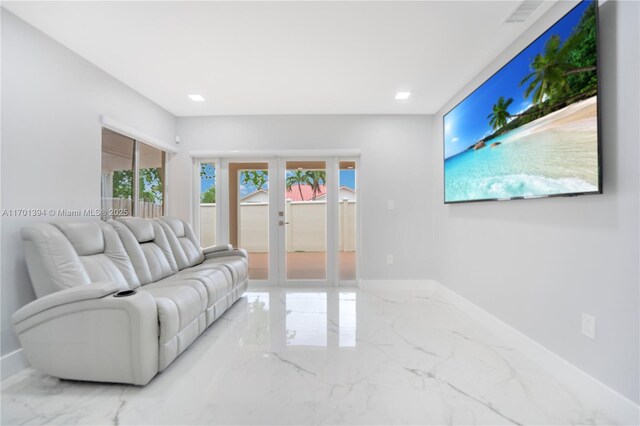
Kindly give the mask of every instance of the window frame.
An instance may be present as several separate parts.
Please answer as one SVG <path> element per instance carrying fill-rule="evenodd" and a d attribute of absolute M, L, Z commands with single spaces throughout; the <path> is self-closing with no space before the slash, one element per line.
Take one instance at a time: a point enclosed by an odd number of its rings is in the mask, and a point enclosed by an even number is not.
<path fill-rule="evenodd" d="M 141 210 L 140 207 L 140 144 L 144 144 L 149 147 L 157 150 L 161 153 L 162 183 L 162 198 L 161 217 L 167 214 L 169 204 L 168 187 L 168 178 L 169 174 L 168 170 L 169 156 L 172 152 L 154 143 L 145 142 L 113 128 L 103 125 L 101 129 L 101 160 L 104 153 L 103 145 L 104 141 L 104 135 L 102 130 L 106 129 L 111 132 L 116 133 L 132 141 L 133 145 L 132 178 L 131 210 L 130 215 L 122 217 L 141 217 L 139 214 Z M 105 220 L 101 218 L 103 221 L 113 219 L 113 216 L 106 216 L 110 219 Z M 102 188 L 99 196 L 102 198 Z"/>

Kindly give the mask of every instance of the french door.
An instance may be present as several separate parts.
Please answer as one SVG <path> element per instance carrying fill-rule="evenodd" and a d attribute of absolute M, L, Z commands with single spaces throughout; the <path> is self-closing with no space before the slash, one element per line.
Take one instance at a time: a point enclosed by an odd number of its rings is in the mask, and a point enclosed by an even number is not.
<path fill-rule="evenodd" d="M 333 162 L 328 159 L 279 159 L 277 200 L 278 206 L 278 220 L 273 222 L 277 225 L 279 244 L 278 257 L 279 285 L 328 285 L 334 283 L 335 257 L 334 239 L 328 237 L 335 233 L 335 219 L 330 217 L 335 210 L 335 180 Z"/>
<path fill-rule="evenodd" d="M 245 158 L 222 158 L 195 161 L 197 195 L 194 222 L 204 244 L 229 244 L 246 249 L 249 253 L 249 278 L 252 285 L 272 285 L 309 287 L 355 284 L 358 278 L 359 214 L 357 207 L 355 171 L 357 160 L 332 157 L 313 158 L 295 157 Z"/>

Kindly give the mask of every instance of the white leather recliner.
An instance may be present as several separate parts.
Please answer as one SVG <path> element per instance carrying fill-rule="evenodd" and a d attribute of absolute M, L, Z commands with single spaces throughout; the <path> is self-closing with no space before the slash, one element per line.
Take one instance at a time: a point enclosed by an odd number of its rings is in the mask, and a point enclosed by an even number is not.
<path fill-rule="evenodd" d="M 33 367 L 54 376 L 67 379 L 125 383 L 144 385 L 173 361 L 210 325 L 245 292 L 248 282 L 247 252 L 227 245 L 202 249 L 192 229 L 187 223 L 175 218 L 146 219 L 134 218 L 121 218 L 107 223 L 94 221 L 42 223 L 22 228 L 28 270 L 37 299 L 22 308 L 12 316 L 13 323 L 28 360 Z"/>

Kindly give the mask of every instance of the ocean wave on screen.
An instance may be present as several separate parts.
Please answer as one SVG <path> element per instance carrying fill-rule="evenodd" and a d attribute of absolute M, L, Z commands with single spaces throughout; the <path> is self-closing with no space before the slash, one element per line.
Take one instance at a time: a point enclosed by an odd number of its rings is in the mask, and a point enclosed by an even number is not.
<path fill-rule="evenodd" d="M 455 194 L 448 198 L 455 200 L 506 198 L 517 197 L 528 197 L 567 193 L 586 192 L 596 191 L 597 187 L 579 178 L 560 178 L 556 179 L 540 176 L 521 174 L 515 175 L 499 176 L 487 178 L 465 180 L 464 185 L 456 185 L 457 188 L 451 188 Z"/>

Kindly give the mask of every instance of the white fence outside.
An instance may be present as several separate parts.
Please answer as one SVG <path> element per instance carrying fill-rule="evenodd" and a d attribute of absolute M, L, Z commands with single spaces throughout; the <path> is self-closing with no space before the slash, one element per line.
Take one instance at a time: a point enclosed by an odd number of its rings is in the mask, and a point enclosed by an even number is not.
<path fill-rule="evenodd" d="M 163 214 L 163 207 L 161 204 L 157 204 L 140 199 L 138 205 L 140 211 L 135 216 L 145 218 L 150 218 L 161 217 Z M 111 207 L 108 208 L 117 211 L 125 211 L 130 214 L 122 216 L 130 216 L 132 211 L 132 199 L 116 198 L 110 199 Z"/>
<path fill-rule="evenodd" d="M 287 252 L 326 251 L 326 201 L 306 201 L 296 202 L 288 201 L 286 205 L 287 231 Z M 240 203 L 240 247 L 252 252 L 268 252 L 268 245 L 269 226 L 268 219 L 268 203 Z M 339 211 L 340 230 L 339 251 L 356 251 L 356 202 L 344 200 L 340 202 Z M 215 244 L 216 215 L 216 204 L 204 204 L 200 205 L 200 231 L 201 243 L 204 247 Z"/>
<path fill-rule="evenodd" d="M 203 247 L 211 246 L 216 244 L 216 203 L 200 203 L 200 242 Z"/>

